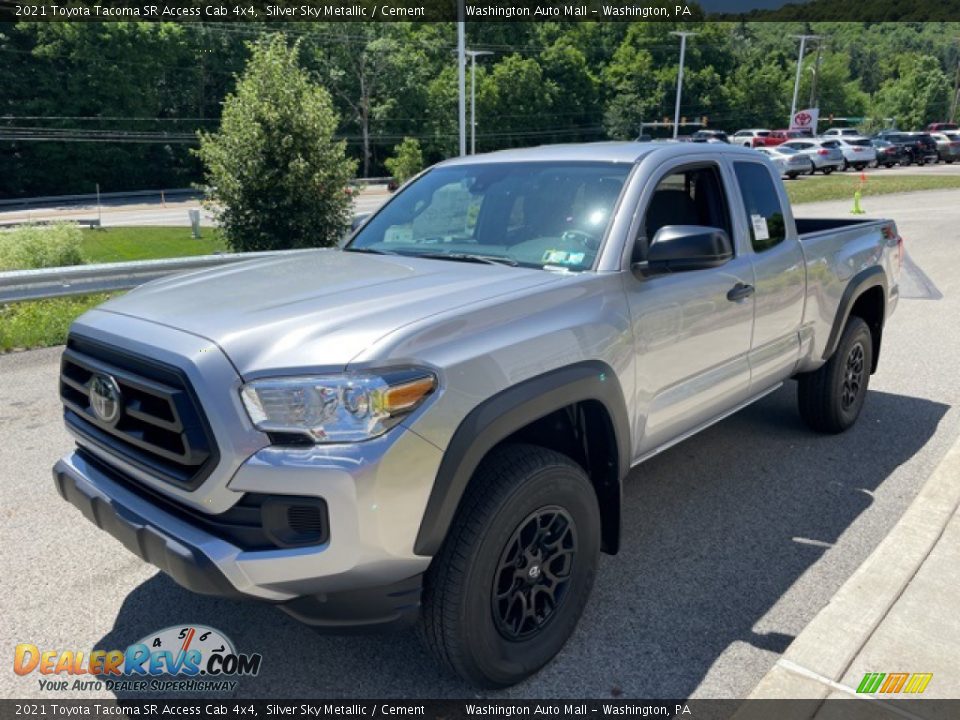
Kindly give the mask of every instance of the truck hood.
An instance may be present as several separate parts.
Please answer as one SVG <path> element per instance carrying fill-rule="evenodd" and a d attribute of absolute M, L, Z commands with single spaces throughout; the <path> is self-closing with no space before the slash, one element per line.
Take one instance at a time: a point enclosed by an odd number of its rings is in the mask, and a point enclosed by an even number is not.
<path fill-rule="evenodd" d="M 331 370 L 345 367 L 351 360 L 386 335 L 428 316 L 540 285 L 558 282 L 560 276 L 540 270 L 461 262 L 325 250 L 320 250 L 236 264 L 170 277 L 147 284 L 101 306 L 101 310 L 142 319 L 198 335 L 220 346 L 244 377 L 274 370 Z"/>

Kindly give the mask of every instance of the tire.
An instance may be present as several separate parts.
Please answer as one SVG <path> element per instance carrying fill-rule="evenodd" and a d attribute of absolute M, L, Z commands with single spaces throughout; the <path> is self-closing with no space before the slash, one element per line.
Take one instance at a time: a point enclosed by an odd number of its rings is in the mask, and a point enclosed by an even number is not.
<path fill-rule="evenodd" d="M 843 164 L 840 169 L 840 171 L 847 172 L 850 167 L 850 165 L 846 159 L 844 159 Z"/>
<path fill-rule="evenodd" d="M 833 172 L 835 168 L 832 166 L 825 166 L 822 170 L 822 171 L 824 175 L 828 175 L 832 173 Z"/>
<path fill-rule="evenodd" d="M 798 400 L 800 415 L 809 427 L 818 432 L 836 434 L 848 429 L 857 421 L 867 394 L 873 351 L 871 331 L 863 319 L 855 316 L 849 319 L 836 350 L 828 361 L 817 371 L 798 376 Z"/>
<path fill-rule="evenodd" d="M 600 515 L 595 491 L 582 468 L 562 454 L 532 445 L 507 445 L 493 451 L 481 463 L 469 485 L 440 553 L 435 557 L 425 577 L 420 632 L 426 646 L 443 667 L 481 688 L 509 687 L 537 672 L 560 651 L 577 625 L 590 594 L 596 574 L 600 549 Z M 533 597 L 534 615 L 522 613 Z M 540 558 L 552 548 L 555 555 L 545 563 Z M 549 592 L 551 587 L 562 592 L 558 598 Z M 553 532 L 558 538 L 547 542 Z"/>
<path fill-rule="evenodd" d="M 794 180 L 798 177 L 798 173 L 789 173 L 785 176 L 790 180 Z"/>

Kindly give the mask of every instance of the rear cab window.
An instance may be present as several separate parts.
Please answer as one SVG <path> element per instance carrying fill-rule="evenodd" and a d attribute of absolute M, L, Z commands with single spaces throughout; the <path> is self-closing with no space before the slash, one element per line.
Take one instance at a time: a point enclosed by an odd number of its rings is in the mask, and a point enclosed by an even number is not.
<path fill-rule="evenodd" d="M 779 195 L 773 179 L 765 166 L 758 163 L 741 161 L 734 163 L 734 169 L 744 206 L 752 248 L 757 253 L 763 252 L 776 246 L 784 240 L 786 235 L 786 227 L 784 214 Z"/>

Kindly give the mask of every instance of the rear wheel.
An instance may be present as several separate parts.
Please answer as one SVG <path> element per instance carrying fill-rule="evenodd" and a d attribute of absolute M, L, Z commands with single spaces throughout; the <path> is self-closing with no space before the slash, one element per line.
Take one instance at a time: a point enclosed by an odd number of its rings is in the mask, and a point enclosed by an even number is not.
<path fill-rule="evenodd" d="M 470 484 L 441 552 L 434 560 L 425 578 L 420 630 L 426 646 L 442 665 L 478 686 L 490 688 L 510 686 L 534 674 L 557 654 L 577 625 L 593 585 L 600 551 L 600 515 L 595 492 L 583 469 L 564 455 L 532 445 L 515 445 L 498 448 L 482 462 Z"/>
<path fill-rule="evenodd" d="M 828 175 L 832 173 L 835 167 L 831 166 L 825 166 L 822 170 L 822 171 L 824 175 Z"/>
<path fill-rule="evenodd" d="M 873 348 L 871 331 L 865 321 L 855 316 L 850 318 L 836 350 L 830 359 L 816 371 L 802 375 L 798 379 L 798 400 L 801 417 L 813 429 L 820 432 L 836 434 L 845 431 L 854 424 L 859 415 L 866 397 L 872 365 Z"/>

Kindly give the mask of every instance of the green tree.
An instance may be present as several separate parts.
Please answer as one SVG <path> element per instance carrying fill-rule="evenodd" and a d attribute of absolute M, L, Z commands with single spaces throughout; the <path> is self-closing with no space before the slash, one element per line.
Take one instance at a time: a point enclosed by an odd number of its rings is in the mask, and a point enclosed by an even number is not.
<path fill-rule="evenodd" d="M 933 121 L 946 119 L 949 113 L 950 97 L 952 89 L 950 80 L 941 68 L 939 61 L 930 55 L 908 54 L 899 59 L 898 78 L 885 81 L 877 92 L 872 115 L 876 118 L 892 117 L 898 126 L 904 129 L 920 128 Z"/>
<path fill-rule="evenodd" d="M 210 202 L 231 248 L 241 251 L 335 245 L 348 225 L 351 203 L 347 185 L 357 166 L 345 156 L 345 143 L 334 139 L 338 121 L 328 91 L 313 82 L 299 62 L 299 45 L 288 46 L 279 34 L 250 45 L 252 54 L 234 92 L 225 98 L 220 129 L 214 134 L 201 132 L 198 154 L 205 164 Z"/>
<path fill-rule="evenodd" d="M 384 164 L 395 180 L 401 184 L 421 171 L 425 165 L 419 141 L 413 138 L 405 137 L 403 141 L 395 147 L 394 156 L 386 159 Z"/>

